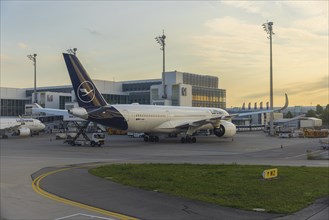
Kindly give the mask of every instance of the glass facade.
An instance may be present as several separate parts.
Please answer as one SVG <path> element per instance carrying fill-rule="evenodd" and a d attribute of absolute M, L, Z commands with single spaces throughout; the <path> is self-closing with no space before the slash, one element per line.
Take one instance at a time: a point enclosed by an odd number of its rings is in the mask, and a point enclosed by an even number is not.
<path fill-rule="evenodd" d="M 133 103 L 146 104 L 150 104 L 150 92 L 148 91 L 144 91 L 142 92 L 131 92 L 130 91 L 128 100 L 129 104 Z"/>
<path fill-rule="evenodd" d="M 73 87 L 68 86 L 64 86 L 62 87 L 55 87 L 41 88 L 37 88 L 36 91 L 39 92 L 52 92 L 67 93 L 71 93 L 71 92 L 73 89 Z M 34 91 L 34 89 L 27 89 L 26 92 L 26 97 L 31 97 Z"/>
<path fill-rule="evenodd" d="M 65 109 L 65 103 L 67 102 L 71 102 L 71 97 L 69 96 L 60 96 L 59 99 L 59 109 Z"/>
<path fill-rule="evenodd" d="M 6 99 L 1 99 L 1 104 L 0 108 L 1 112 L 0 113 L 1 116 L 15 116 L 24 115 L 25 113 L 25 104 L 29 104 L 31 102 L 28 100 L 24 100 Z"/>
<path fill-rule="evenodd" d="M 151 86 L 154 85 L 158 85 L 162 83 L 160 80 L 158 81 L 141 82 L 131 83 L 123 83 L 122 87 L 122 91 L 124 92 L 135 91 L 145 91 L 145 90 L 149 91 Z"/>
<path fill-rule="evenodd" d="M 179 103 L 180 99 L 179 101 L 180 93 L 180 88 L 178 84 L 174 85 L 172 87 L 172 106 L 179 106 Z"/>
<path fill-rule="evenodd" d="M 146 81 L 130 83 L 123 83 L 122 87 L 122 91 L 125 92 L 129 92 L 128 99 L 128 104 L 134 103 L 145 104 L 150 104 L 150 87 L 153 85 L 158 85 L 162 83 L 161 80 L 153 80 L 149 81 Z"/>
<path fill-rule="evenodd" d="M 188 84 L 194 86 L 200 87 L 215 88 L 217 89 L 218 87 L 218 77 L 205 75 L 201 75 L 188 73 L 183 73 L 183 82 L 184 84 Z"/>
<path fill-rule="evenodd" d="M 214 88 L 209 88 L 193 86 L 192 89 L 192 106 L 199 107 L 213 107 L 226 109 L 226 90 Z"/>
<path fill-rule="evenodd" d="M 152 100 L 158 100 L 159 98 L 159 90 L 157 89 L 151 89 L 151 94 Z"/>
<path fill-rule="evenodd" d="M 112 104 L 127 104 L 128 102 L 128 95 L 124 95 L 110 94 L 102 94 L 102 95 L 106 101 L 107 103 Z"/>

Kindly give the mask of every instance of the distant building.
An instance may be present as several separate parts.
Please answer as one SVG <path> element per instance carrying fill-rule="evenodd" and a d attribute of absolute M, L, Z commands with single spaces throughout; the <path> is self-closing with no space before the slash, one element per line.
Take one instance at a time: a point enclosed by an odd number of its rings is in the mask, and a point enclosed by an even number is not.
<path fill-rule="evenodd" d="M 25 113 L 25 104 L 31 103 L 31 98 L 26 96 L 25 89 L 14 88 L 0 87 L 0 95 L 1 99 L 0 104 L 0 115 L 3 116 L 15 116 L 24 115 Z"/>
<path fill-rule="evenodd" d="M 290 111 L 294 117 L 304 114 L 305 114 L 310 110 L 316 110 L 316 106 L 294 106 L 292 107 L 288 107 L 284 110 L 283 111 L 284 114 L 286 114 Z"/>
<path fill-rule="evenodd" d="M 138 80 L 117 82 L 101 80 L 93 80 L 96 86 L 109 104 L 128 104 L 132 103 L 147 104 L 186 106 L 194 106 L 215 107 L 226 108 L 226 90 L 218 89 L 218 77 L 193 74 L 174 71 L 165 73 L 166 79 L 166 84 L 168 96 L 166 100 L 162 100 L 163 92 L 163 79 L 158 79 Z M 34 94 L 34 88 L 9 88 L 1 87 L 0 116 L 15 116 L 27 114 L 31 114 L 32 105 L 28 105 L 35 102 L 33 92 Z M 71 85 L 56 86 L 37 87 L 37 102 L 43 107 L 50 108 L 65 109 L 65 103 L 75 102 L 76 98 Z"/>
<path fill-rule="evenodd" d="M 283 128 L 291 128 L 295 129 L 308 128 L 321 127 L 322 125 L 322 120 L 317 118 L 309 117 L 294 117 L 296 118 L 286 119 L 282 119 L 276 120 L 274 121 L 274 125 L 279 126 Z"/>
<path fill-rule="evenodd" d="M 165 86 L 163 84 L 151 86 L 151 104 L 162 105 L 183 106 L 206 107 L 226 108 L 226 89 L 219 89 L 219 81 L 218 77 L 206 75 L 202 75 L 182 72 L 174 71 L 172 72 L 166 72 L 164 78 L 164 82 Z M 167 96 L 165 98 L 165 93 Z M 166 92 L 164 90 L 165 87 Z"/>
<path fill-rule="evenodd" d="M 269 126 L 270 120 L 270 113 L 260 113 L 258 114 L 254 114 L 246 116 L 236 117 L 232 118 L 232 122 L 237 126 L 237 130 L 239 131 L 248 130 L 259 130 L 263 129 L 267 126 Z M 235 114 L 253 112 L 266 110 L 265 108 L 264 110 L 261 103 L 260 108 L 255 108 L 258 105 L 256 104 L 255 103 L 254 108 L 251 108 L 249 102 L 249 106 L 248 109 L 242 108 L 231 108 L 226 110 L 231 114 Z M 281 112 L 274 112 L 273 117 L 274 115 L 274 121 L 283 119 L 283 113 Z"/>

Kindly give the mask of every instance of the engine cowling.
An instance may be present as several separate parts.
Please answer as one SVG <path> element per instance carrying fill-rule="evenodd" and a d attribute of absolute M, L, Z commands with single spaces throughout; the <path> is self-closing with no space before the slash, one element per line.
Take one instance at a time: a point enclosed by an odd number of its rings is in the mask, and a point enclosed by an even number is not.
<path fill-rule="evenodd" d="M 236 133 L 236 127 L 233 123 L 226 121 L 221 121 L 220 126 L 213 129 L 214 134 L 218 137 L 233 137 Z"/>
<path fill-rule="evenodd" d="M 71 114 L 77 117 L 84 118 L 82 119 L 87 119 L 88 117 L 88 111 L 87 113 L 86 109 L 80 107 L 76 108 L 73 108 L 67 111 Z"/>
<path fill-rule="evenodd" d="M 18 129 L 16 133 L 17 133 L 18 136 L 29 136 L 31 133 L 30 129 L 26 127 L 21 127 L 23 128 Z"/>

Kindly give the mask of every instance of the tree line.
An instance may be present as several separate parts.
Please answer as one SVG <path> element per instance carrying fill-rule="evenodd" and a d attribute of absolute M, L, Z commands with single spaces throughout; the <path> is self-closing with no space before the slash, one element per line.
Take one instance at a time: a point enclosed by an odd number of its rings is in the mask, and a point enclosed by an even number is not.
<path fill-rule="evenodd" d="M 312 117 L 322 119 L 322 124 L 325 125 L 329 125 L 329 104 L 327 104 L 325 108 L 318 104 L 315 110 L 311 109 L 306 113 L 306 117 Z M 293 115 L 289 110 L 288 112 L 285 116 L 285 118 L 292 118 L 293 116 Z"/>

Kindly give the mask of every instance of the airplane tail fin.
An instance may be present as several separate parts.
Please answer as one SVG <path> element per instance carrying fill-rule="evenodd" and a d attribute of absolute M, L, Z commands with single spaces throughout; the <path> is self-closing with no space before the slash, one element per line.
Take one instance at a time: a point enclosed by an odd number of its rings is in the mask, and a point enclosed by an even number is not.
<path fill-rule="evenodd" d="M 99 107 L 107 105 L 107 103 L 90 78 L 87 72 L 82 65 L 76 56 L 71 54 L 63 53 L 64 58 L 70 77 L 73 87 L 79 106 L 84 108 Z"/>

